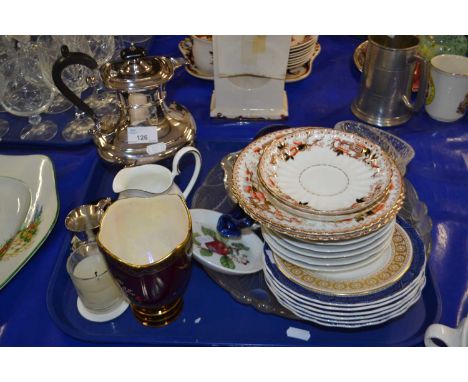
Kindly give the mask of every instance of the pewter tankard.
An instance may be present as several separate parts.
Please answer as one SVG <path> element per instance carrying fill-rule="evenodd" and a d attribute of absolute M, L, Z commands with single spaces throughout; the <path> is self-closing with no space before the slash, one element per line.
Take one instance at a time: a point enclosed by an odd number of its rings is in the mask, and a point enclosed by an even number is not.
<path fill-rule="evenodd" d="M 406 122 L 411 116 L 413 112 L 417 111 L 424 105 L 429 66 L 427 61 L 417 54 L 419 39 L 415 36 L 369 36 L 366 57 L 362 73 L 360 91 L 358 96 L 354 101 L 351 107 L 353 113 L 360 119 L 368 123 L 379 126 L 395 126 Z M 420 86 L 414 104 L 411 100 L 413 75 L 416 62 L 420 62 L 421 69 Z"/>

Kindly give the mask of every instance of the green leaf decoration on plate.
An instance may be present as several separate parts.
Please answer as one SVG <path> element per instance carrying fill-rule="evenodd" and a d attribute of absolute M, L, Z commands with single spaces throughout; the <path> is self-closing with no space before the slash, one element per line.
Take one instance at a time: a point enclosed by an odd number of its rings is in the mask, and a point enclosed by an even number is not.
<path fill-rule="evenodd" d="M 193 233 L 192 234 L 192 239 L 194 244 L 200 247 L 201 247 L 201 243 L 200 242 L 196 240 L 196 237 L 200 236 L 200 234 L 196 232 L 195 232 Z"/>
<path fill-rule="evenodd" d="M 216 233 L 215 231 L 203 226 L 202 225 L 201 229 L 204 235 L 206 235 L 210 236 L 214 238 L 216 238 Z"/>
<path fill-rule="evenodd" d="M 201 248 L 200 250 L 200 254 L 203 256 L 208 257 L 212 256 L 212 252 L 211 252 L 208 250 L 204 248 Z"/>
<path fill-rule="evenodd" d="M 233 269 L 235 269 L 235 265 L 233 261 L 228 257 L 226 256 L 222 256 L 220 259 L 220 264 L 226 268 Z"/>
<path fill-rule="evenodd" d="M 242 243 L 238 242 L 233 242 L 232 241 L 231 246 L 239 250 L 243 250 L 248 251 L 250 248 L 246 246 Z"/>

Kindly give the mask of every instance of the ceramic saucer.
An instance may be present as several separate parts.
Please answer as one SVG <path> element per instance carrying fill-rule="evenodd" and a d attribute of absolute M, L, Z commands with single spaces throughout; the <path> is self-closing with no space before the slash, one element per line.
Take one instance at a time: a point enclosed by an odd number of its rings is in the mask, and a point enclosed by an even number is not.
<path fill-rule="evenodd" d="M 197 78 L 205 80 L 213 80 L 213 76 L 214 75 L 207 73 L 201 71 L 193 65 L 191 64 L 185 66 L 186 71 L 191 75 Z"/>
<path fill-rule="evenodd" d="M 258 178 L 267 191 L 282 204 L 307 214 L 335 216 L 356 213 L 374 204 L 385 196 L 389 186 L 392 174 L 392 162 L 379 146 L 357 135 L 325 129 L 315 129 L 311 128 L 291 133 L 274 140 L 265 149 L 258 164 Z"/>
<path fill-rule="evenodd" d="M 219 218 L 222 214 L 213 210 L 199 209 L 191 209 L 193 237 L 193 255 L 201 264 L 211 269 L 222 273 L 235 275 L 250 274 L 262 270 L 263 243 L 256 234 L 249 229 L 243 229 L 240 239 L 228 239 L 220 235 L 217 231 L 217 225 Z"/>
<path fill-rule="evenodd" d="M 280 131 L 265 135 L 249 144 L 239 155 L 234 165 L 231 188 L 233 194 L 241 207 L 256 221 L 275 231 L 300 240 L 337 242 L 339 241 L 353 239 L 367 235 L 378 230 L 392 220 L 403 204 L 404 198 L 404 188 L 401 175 L 396 167 L 392 166 L 391 184 L 386 199 L 361 216 L 351 219 L 333 222 L 321 221 L 301 217 L 280 209 L 272 203 L 269 195 L 261 192 L 257 172 L 258 164 L 265 148 L 274 140 L 294 131 L 306 130 L 311 128 L 295 128 Z"/>
<path fill-rule="evenodd" d="M 180 51 L 185 59 L 190 63 L 185 66 L 186 71 L 191 75 L 197 78 L 205 80 L 213 80 L 213 74 L 207 73 L 199 70 L 194 64 L 192 56 L 190 38 L 185 38 L 179 42 L 178 46 Z"/>

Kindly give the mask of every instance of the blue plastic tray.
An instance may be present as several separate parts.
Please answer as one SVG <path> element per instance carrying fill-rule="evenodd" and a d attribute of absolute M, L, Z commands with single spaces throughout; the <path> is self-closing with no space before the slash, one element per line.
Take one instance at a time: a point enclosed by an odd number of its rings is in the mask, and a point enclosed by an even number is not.
<path fill-rule="evenodd" d="M 355 346 L 407 346 L 422 345 L 424 332 L 428 325 L 439 321 L 441 305 L 431 270 L 427 269 L 427 283 L 421 299 L 404 315 L 383 325 L 365 329 L 330 329 L 307 322 L 289 319 L 257 311 L 254 307 L 241 304 L 234 300 L 228 292 L 216 284 L 198 264 L 194 262 L 192 276 L 184 298 L 184 306 L 181 316 L 172 324 L 163 328 L 147 328 L 138 323 L 129 310 L 113 321 L 106 323 L 94 323 L 81 318 L 76 307 L 76 293 L 66 271 L 65 265 L 69 250 L 70 235 L 65 235 L 49 284 L 47 295 L 47 304 L 49 313 L 56 324 L 66 334 L 81 340 L 104 344 L 194 345 L 270 345 Z M 117 169 L 97 160 L 87 181 L 88 187 L 83 197 L 83 204 L 107 196 L 114 196 L 111 190 L 111 183 Z M 225 153 L 237 149 L 240 143 L 207 142 L 199 145 L 204 161 L 201 179 L 206 176 L 207 170 L 214 166 Z M 312 338 L 307 342 L 287 337 L 286 330 L 291 326 L 309 330 Z M 185 179 L 181 179 L 180 184 L 184 185 Z"/>

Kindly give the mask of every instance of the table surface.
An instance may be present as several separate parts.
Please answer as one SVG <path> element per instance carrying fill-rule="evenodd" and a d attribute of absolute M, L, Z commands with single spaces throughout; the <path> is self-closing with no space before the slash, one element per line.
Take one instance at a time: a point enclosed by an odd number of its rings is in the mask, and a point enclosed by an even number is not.
<path fill-rule="evenodd" d="M 430 119 L 424 110 L 413 116 L 408 123 L 388 130 L 411 144 L 417 154 L 408 167 L 406 175 L 418 192 L 420 199 L 427 204 L 433 223 L 433 244 L 429 262 L 442 299 L 440 322 L 454 327 L 468 312 L 468 176 L 468 125 L 466 116 L 455 123 L 447 124 Z M 64 217 L 72 208 L 87 202 L 85 193 L 91 185 L 83 183 L 84 173 L 95 163 L 97 155 L 93 144 L 69 147 L 23 144 L 0 142 L 0 155 L 43 154 L 50 157 L 55 167 L 60 205 L 59 218 L 52 232 L 40 249 L 14 278 L 0 292 L 0 346 L 89 346 L 94 344 L 73 338 L 62 332 L 51 319 L 47 310 L 46 297 L 49 281 L 67 233 L 63 225 Z M 314 63 L 312 74 L 306 79 L 296 83 L 286 84 L 290 117 L 284 122 L 290 126 L 314 126 L 333 127 L 338 121 L 354 119 L 349 106 L 358 93 L 360 76 L 353 63 L 353 51 L 364 39 L 360 37 L 342 36 L 320 36 L 322 51 Z M 193 331 L 193 344 L 203 343 L 204 334 L 225 333 L 226 344 L 241 345 L 306 345 L 285 336 L 286 329 L 290 326 L 308 328 L 306 324 L 258 312 L 253 307 L 236 303 L 229 294 L 214 283 L 199 265 L 195 264 L 187 293 L 192 300 L 184 310 L 180 319 L 190 324 Z M 242 148 L 263 127 L 273 123 L 266 121 L 233 121 L 209 119 L 209 105 L 214 83 L 192 77 L 182 68 L 167 86 L 168 99 L 185 105 L 193 114 L 198 127 L 196 145 L 203 153 L 203 166 L 197 185 L 201 184 L 208 171 L 230 150 Z M 180 57 L 177 45 L 184 36 L 155 36 L 149 53 Z M 1 113 L 0 118 L 9 119 L 12 129 L 20 129 L 27 120 Z M 71 111 L 55 118 L 62 127 L 73 116 Z M 313 339 L 306 344 L 314 345 Z"/>

